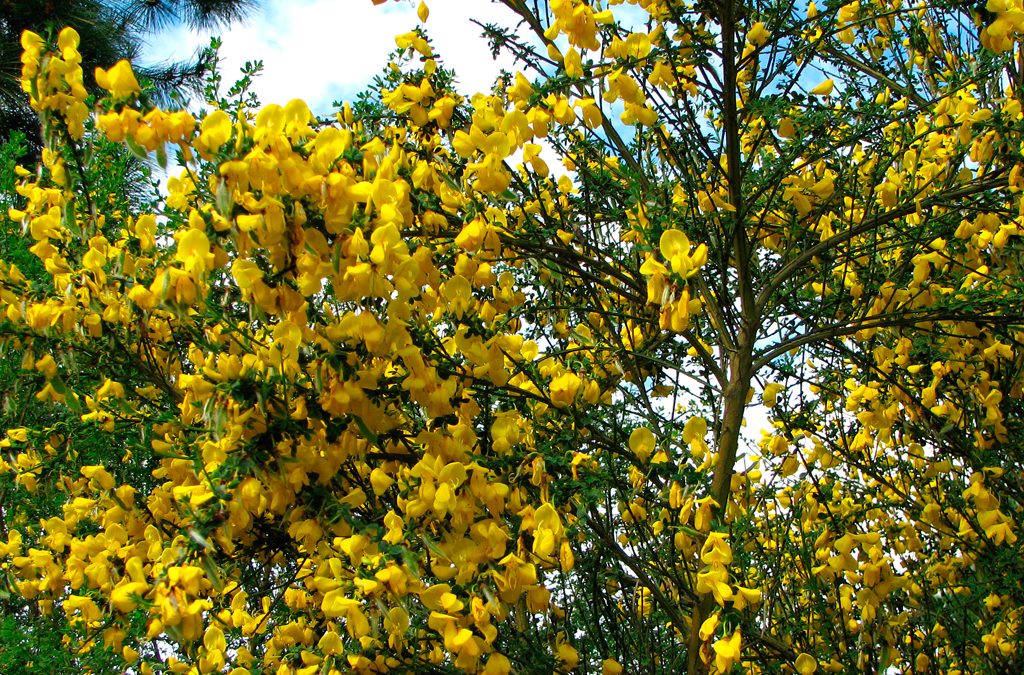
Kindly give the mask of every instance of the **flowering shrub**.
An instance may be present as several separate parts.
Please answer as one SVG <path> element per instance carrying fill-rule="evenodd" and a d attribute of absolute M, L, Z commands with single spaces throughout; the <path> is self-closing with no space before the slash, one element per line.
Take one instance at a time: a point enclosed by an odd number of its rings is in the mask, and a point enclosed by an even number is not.
<path fill-rule="evenodd" d="M 67 419 L 6 429 L 0 470 L 7 495 L 1 569 L 11 592 L 67 619 L 67 648 L 80 655 L 106 649 L 140 672 L 625 671 L 1012 670 L 1019 654 L 1021 461 L 1020 97 L 1014 8 L 990 5 L 992 23 L 969 23 L 959 8 L 902 9 L 899 2 L 782 9 L 772 4 L 593 3 L 552 0 L 546 13 L 512 1 L 531 38 L 490 26 L 491 38 L 522 58 L 523 69 L 490 94 L 460 97 L 422 30 L 404 34 L 381 92 L 325 121 L 300 101 L 250 108 L 245 97 L 212 100 L 198 113 L 152 107 L 126 61 L 94 74 L 107 97 L 87 101 L 74 31 L 23 37 L 23 82 L 49 139 L 38 171 L 21 170 L 20 203 L 9 212 L 42 268 L 34 274 L 0 262 L 2 338 L 39 386 L 36 398 L 107 441 L 92 445 Z M 139 154 L 177 151 L 183 164 L 154 208 L 118 205 L 93 180 L 98 142 L 119 142 Z"/>

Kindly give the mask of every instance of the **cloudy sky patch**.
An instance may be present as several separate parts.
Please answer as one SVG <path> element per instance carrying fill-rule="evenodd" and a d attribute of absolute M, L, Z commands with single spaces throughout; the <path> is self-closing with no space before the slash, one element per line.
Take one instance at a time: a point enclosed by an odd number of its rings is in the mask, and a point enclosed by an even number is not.
<path fill-rule="evenodd" d="M 267 0 L 248 22 L 218 31 L 222 39 L 221 74 L 227 86 L 236 80 L 244 62 L 262 60 L 265 67 L 254 88 L 262 102 L 283 104 L 296 97 L 305 100 L 316 114 L 332 113 L 332 101 L 352 100 L 387 66 L 388 54 L 396 48 L 394 36 L 421 25 L 416 14 L 416 4 L 402 0 L 375 7 L 370 0 L 307 0 Z M 495 61 L 479 27 L 469 19 L 515 26 L 513 14 L 503 6 L 478 0 L 429 0 L 430 15 L 425 27 L 445 65 L 456 72 L 461 94 L 490 90 L 501 68 L 515 70 L 509 59 Z M 187 59 L 209 43 L 211 33 L 200 33 L 180 27 L 162 33 L 153 39 L 146 54 L 154 61 Z"/>

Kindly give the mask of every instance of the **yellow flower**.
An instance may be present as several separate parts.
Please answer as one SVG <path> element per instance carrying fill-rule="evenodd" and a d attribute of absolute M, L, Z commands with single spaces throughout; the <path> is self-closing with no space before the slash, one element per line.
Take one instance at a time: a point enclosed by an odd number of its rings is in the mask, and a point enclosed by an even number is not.
<path fill-rule="evenodd" d="M 559 564 L 562 571 L 565 572 L 571 571 L 575 564 L 575 557 L 571 545 L 568 541 L 563 541 L 559 548 Z"/>
<path fill-rule="evenodd" d="M 679 230 L 669 229 L 664 232 L 659 241 L 659 250 L 663 259 L 669 262 L 674 273 L 686 278 L 692 277 L 707 260 L 707 248 L 705 244 L 700 244 L 691 251 L 691 243 L 686 235 Z"/>
<path fill-rule="evenodd" d="M 639 458 L 641 462 L 645 462 L 656 446 L 656 439 L 652 431 L 645 427 L 638 427 L 630 434 L 629 441 L 629 446 L 631 450 Z"/>
<path fill-rule="evenodd" d="M 231 267 L 232 274 L 241 290 L 246 291 L 251 290 L 257 281 L 263 279 L 263 273 L 254 261 L 240 258 L 235 260 Z"/>
<path fill-rule="evenodd" d="M 42 50 L 45 46 L 45 42 L 41 36 L 31 31 L 26 30 L 22 33 L 21 40 L 21 46 L 24 51 L 33 51 Z"/>
<path fill-rule="evenodd" d="M 714 563 L 708 571 L 698 573 L 696 588 L 698 593 L 706 593 L 710 592 L 719 606 L 725 606 L 725 602 L 733 597 L 733 593 L 731 588 L 728 583 L 728 573 L 722 565 Z"/>
<path fill-rule="evenodd" d="M 144 251 L 152 250 L 155 246 L 156 220 L 155 216 L 151 214 L 144 214 L 139 216 L 135 224 L 133 231 L 139 242 L 140 248 Z"/>
<path fill-rule="evenodd" d="M 708 451 L 708 447 L 704 439 L 707 434 L 708 429 L 707 420 L 702 417 L 692 417 L 684 424 L 683 435 L 683 439 L 690 447 L 694 454 L 698 455 L 702 455 Z"/>
<path fill-rule="evenodd" d="M 498 652 L 494 652 L 489 656 L 484 669 L 482 672 L 485 675 L 508 675 L 511 671 L 511 663 L 508 658 Z"/>
<path fill-rule="evenodd" d="M 552 404 L 558 408 L 563 408 L 572 404 L 575 400 L 577 394 L 582 384 L 581 378 L 572 373 L 564 373 L 552 379 L 550 386 L 550 399 Z"/>
<path fill-rule="evenodd" d="M 565 670 L 571 670 L 575 669 L 579 661 L 579 655 L 577 651 L 567 640 L 564 633 L 560 632 L 556 639 L 556 656 L 562 663 Z"/>
<path fill-rule="evenodd" d="M 125 60 L 121 60 L 108 70 L 97 67 L 95 71 L 95 78 L 98 85 L 109 92 L 116 98 L 125 98 L 142 92 L 129 62 Z"/>
<path fill-rule="evenodd" d="M 615 659 L 609 658 L 602 661 L 602 675 L 620 675 L 623 671 L 622 667 Z"/>
<path fill-rule="evenodd" d="M 720 622 L 720 618 L 718 613 L 716 613 L 711 615 L 703 621 L 699 631 L 699 636 L 702 641 L 706 641 L 713 637 L 717 629 Z"/>
<path fill-rule="evenodd" d="M 210 243 L 205 233 L 200 230 L 190 228 L 179 235 L 175 259 L 183 263 L 187 271 L 200 273 L 212 267 L 213 256 L 210 250 Z"/>
<path fill-rule="evenodd" d="M 729 637 L 718 640 L 713 646 L 715 653 L 715 666 L 719 672 L 728 672 L 734 663 L 739 660 L 740 656 L 741 642 L 741 635 L 738 629 Z"/>
<path fill-rule="evenodd" d="M 814 657 L 806 653 L 800 653 L 796 660 L 795 665 L 797 672 L 801 675 L 812 675 L 817 669 L 817 662 Z"/>
<path fill-rule="evenodd" d="M 793 138 L 796 134 L 795 126 L 790 118 L 786 117 L 779 121 L 777 131 L 780 137 L 785 138 Z"/>
<path fill-rule="evenodd" d="M 58 38 L 58 47 L 63 53 L 65 60 L 68 60 L 67 50 L 76 51 L 80 43 L 80 36 L 74 28 L 66 27 L 60 31 Z"/>
<path fill-rule="evenodd" d="M 197 150 L 211 152 L 216 150 L 229 140 L 232 132 L 232 121 L 229 115 L 222 110 L 214 110 L 202 121 L 200 135 L 196 144 Z"/>
<path fill-rule="evenodd" d="M 471 282 L 463 276 L 454 276 L 442 285 L 442 290 L 441 294 L 446 302 L 449 309 L 455 316 L 461 317 L 469 310 L 473 303 L 472 286 Z"/>
<path fill-rule="evenodd" d="M 747 35 L 747 41 L 754 46 L 758 47 L 766 43 L 771 36 L 771 32 L 767 30 L 762 22 L 758 21 L 752 26 Z"/>
<path fill-rule="evenodd" d="M 146 592 L 148 585 L 144 582 L 128 582 L 120 585 L 111 592 L 110 599 L 112 605 L 119 611 L 124 612 L 128 612 L 134 609 L 138 603 L 136 598 Z"/>
<path fill-rule="evenodd" d="M 563 526 L 556 510 L 550 503 L 545 503 L 534 512 L 535 531 L 534 532 L 533 553 L 539 557 L 548 558 L 558 545 L 563 531 Z"/>
<path fill-rule="evenodd" d="M 701 560 L 707 564 L 720 564 L 727 565 L 731 563 L 733 558 L 731 548 L 726 539 L 726 534 L 719 532 L 709 533 L 701 551 Z"/>
<path fill-rule="evenodd" d="M 764 389 L 762 399 L 765 407 L 772 408 L 776 405 L 778 396 L 783 387 L 780 383 L 768 383 Z"/>
<path fill-rule="evenodd" d="M 828 96 L 833 92 L 834 86 L 834 82 L 830 77 L 809 91 L 809 94 L 815 96 Z"/>
<path fill-rule="evenodd" d="M 370 476 L 371 485 L 375 494 L 379 496 L 388 490 L 388 489 L 395 481 L 384 471 L 378 467 L 373 469 Z"/>

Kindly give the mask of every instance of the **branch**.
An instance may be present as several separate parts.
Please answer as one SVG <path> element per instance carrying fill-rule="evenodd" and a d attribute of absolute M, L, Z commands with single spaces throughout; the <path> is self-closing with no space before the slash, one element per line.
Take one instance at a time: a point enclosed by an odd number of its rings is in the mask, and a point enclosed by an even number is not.
<path fill-rule="evenodd" d="M 776 346 L 754 362 L 754 370 L 763 367 L 779 356 L 797 347 L 824 339 L 847 336 L 866 329 L 889 328 L 900 326 L 912 326 L 922 322 L 941 321 L 967 321 L 980 324 L 995 325 L 1007 325 L 1024 324 L 1024 314 L 1006 314 L 988 315 L 981 313 L 960 313 L 953 310 L 931 309 L 884 314 L 854 322 L 819 329 L 782 343 Z"/>
<path fill-rule="evenodd" d="M 959 189 L 940 193 L 922 199 L 920 205 L 916 203 L 905 204 L 834 235 L 805 250 L 787 263 L 771 278 L 757 297 L 756 302 L 758 314 L 762 312 L 771 298 L 792 275 L 809 263 L 818 255 L 857 236 L 921 210 L 928 209 L 940 201 L 960 199 L 991 190 L 1008 186 L 1008 176 L 1001 173 Z"/>

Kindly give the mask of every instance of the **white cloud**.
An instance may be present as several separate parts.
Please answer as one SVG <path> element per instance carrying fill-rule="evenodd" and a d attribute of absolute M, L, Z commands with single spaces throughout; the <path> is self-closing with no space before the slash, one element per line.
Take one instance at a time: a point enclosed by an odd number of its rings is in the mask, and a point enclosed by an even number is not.
<path fill-rule="evenodd" d="M 394 36 L 419 26 L 415 3 L 402 1 L 375 6 L 368 0 L 311 0 L 303 2 L 284 0 L 267 0 L 246 24 L 232 26 L 222 31 L 221 70 L 224 83 L 233 83 L 245 61 L 263 60 L 264 69 L 254 88 L 263 103 L 284 103 L 296 97 L 305 100 L 316 113 L 330 113 L 332 100 L 352 100 L 387 65 L 387 55 L 395 49 Z M 500 5 L 460 0 L 429 0 L 430 16 L 425 27 L 447 67 L 456 71 L 460 91 L 465 94 L 489 90 L 501 68 L 514 69 L 508 58 L 496 63 L 479 27 L 469 19 L 515 26 L 513 14 Z M 210 35 L 176 28 L 155 37 L 146 52 L 152 61 L 184 59 L 209 43 Z"/>

